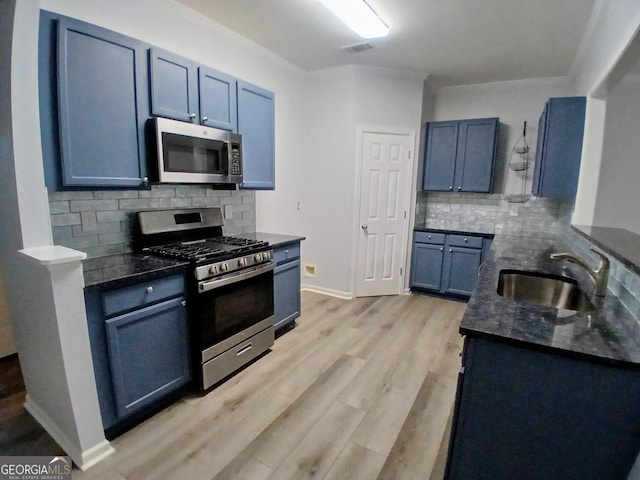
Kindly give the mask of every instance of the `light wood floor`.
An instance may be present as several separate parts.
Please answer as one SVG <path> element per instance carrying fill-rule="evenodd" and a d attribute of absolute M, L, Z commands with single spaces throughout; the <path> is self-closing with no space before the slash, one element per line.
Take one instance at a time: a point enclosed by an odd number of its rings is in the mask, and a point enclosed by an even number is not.
<path fill-rule="evenodd" d="M 74 470 L 73 479 L 247 479 L 396 479 L 401 480 L 442 479 L 447 448 L 451 413 L 460 363 L 458 354 L 462 344 L 458 328 L 466 304 L 418 295 L 365 298 L 346 300 L 305 292 L 303 296 L 303 313 L 296 328 L 277 339 L 272 351 L 205 396 L 189 395 L 113 441 L 117 453 L 85 472 Z"/>

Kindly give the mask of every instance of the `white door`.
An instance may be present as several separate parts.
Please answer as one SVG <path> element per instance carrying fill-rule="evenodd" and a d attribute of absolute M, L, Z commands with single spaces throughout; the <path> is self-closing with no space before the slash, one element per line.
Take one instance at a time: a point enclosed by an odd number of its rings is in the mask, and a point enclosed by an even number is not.
<path fill-rule="evenodd" d="M 403 283 L 402 278 L 403 256 L 406 249 L 407 213 L 409 208 L 412 143 L 412 136 L 407 134 L 395 134 L 368 132 L 363 132 L 361 159 L 358 260 L 356 275 L 356 296 L 388 295 L 401 293 Z"/>

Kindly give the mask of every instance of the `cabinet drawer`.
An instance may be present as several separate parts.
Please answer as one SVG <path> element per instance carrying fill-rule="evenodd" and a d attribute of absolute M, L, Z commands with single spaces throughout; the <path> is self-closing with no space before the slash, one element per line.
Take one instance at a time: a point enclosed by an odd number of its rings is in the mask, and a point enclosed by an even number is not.
<path fill-rule="evenodd" d="M 451 246 L 459 246 L 471 248 L 482 248 L 483 242 L 483 238 L 481 237 L 465 235 L 450 234 L 447 238 L 448 240 L 447 244 Z"/>
<path fill-rule="evenodd" d="M 445 234 L 441 233 L 429 232 L 414 232 L 414 242 L 420 243 L 441 244 L 445 244 Z"/>
<path fill-rule="evenodd" d="M 288 261 L 300 258 L 300 244 L 292 244 L 285 247 L 274 249 L 274 261 L 278 264 Z"/>
<path fill-rule="evenodd" d="M 107 317 L 138 308 L 166 299 L 177 296 L 184 295 L 185 288 L 184 283 L 184 276 L 181 274 L 158 278 L 103 293 L 102 299 L 104 314 Z"/>

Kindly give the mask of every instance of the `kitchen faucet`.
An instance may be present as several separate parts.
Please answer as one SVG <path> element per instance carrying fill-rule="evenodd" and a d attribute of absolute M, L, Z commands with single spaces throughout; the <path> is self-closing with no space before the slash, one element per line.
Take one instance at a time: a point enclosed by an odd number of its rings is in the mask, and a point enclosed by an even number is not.
<path fill-rule="evenodd" d="M 610 261 L 604 254 L 592 248 L 590 249 L 600 257 L 600 262 L 596 270 L 593 270 L 585 260 L 576 254 L 569 252 L 554 253 L 550 255 L 550 259 L 558 261 L 565 260 L 576 264 L 585 269 L 594 287 L 593 294 L 596 296 L 605 296 L 607 288 Z"/>

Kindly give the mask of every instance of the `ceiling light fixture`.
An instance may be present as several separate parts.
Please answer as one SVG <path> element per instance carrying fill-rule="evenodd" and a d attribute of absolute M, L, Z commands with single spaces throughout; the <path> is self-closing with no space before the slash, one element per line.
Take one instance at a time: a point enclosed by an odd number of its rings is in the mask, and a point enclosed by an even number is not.
<path fill-rule="evenodd" d="M 341 20 L 359 36 L 366 39 L 385 37 L 389 32 L 389 28 L 365 0 L 319 0 L 322 4 Z"/>

